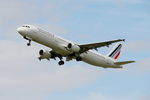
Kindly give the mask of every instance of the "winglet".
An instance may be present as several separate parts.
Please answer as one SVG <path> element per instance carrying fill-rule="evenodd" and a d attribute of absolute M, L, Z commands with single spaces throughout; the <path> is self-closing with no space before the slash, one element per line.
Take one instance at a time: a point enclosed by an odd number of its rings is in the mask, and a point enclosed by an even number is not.
<path fill-rule="evenodd" d="M 125 39 L 122 39 L 123 42 L 125 42 Z"/>
<path fill-rule="evenodd" d="M 125 42 L 125 39 L 118 39 L 121 41 Z"/>

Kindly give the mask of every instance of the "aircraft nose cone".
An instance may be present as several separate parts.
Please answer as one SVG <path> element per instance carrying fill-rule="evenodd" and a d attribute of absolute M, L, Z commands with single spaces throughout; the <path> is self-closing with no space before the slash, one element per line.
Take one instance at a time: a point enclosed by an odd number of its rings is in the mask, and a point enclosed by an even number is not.
<path fill-rule="evenodd" d="M 23 30 L 20 26 L 18 29 L 17 27 L 17 32 L 20 33 L 24 32 L 23 31 Z"/>
<path fill-rule="evenodd" d="M 18 27 L 20 28 L 17 28 L 17 32 L 21 34 L 21 35 L 25 35 L 26 34 L 26 30 L 22 27 Z"/>

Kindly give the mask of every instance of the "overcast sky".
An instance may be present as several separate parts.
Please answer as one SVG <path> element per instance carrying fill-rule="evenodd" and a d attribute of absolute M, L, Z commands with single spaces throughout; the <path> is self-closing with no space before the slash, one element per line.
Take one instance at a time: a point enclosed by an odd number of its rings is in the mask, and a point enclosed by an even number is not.
<path fill-rule="evenodd" d="M 150 0 L 0 0 L 0 49 L 0 100 L 150 100 L 150 25 Z M 80 44 L 84 43 L 97 42 L 122 38 L 126 39 L 119 61 L 124 60 L 134 60 L 137 62 L 129 65 L 125 65 L 123 69 L 106 69 L 99 67 L 95 67 L 82 62 L 67 62 L 64 66 L 60 67 L 57 62 L 52 60 L 49 62 L 45 60 L 39 62 L 37 58 L 40 49 L 50 50 L 48 48 L 33 42 L 31 47 L 26 46 L 27 41 L 22 38 L 16 31 L 17 27 L 21 26 L 24 24 L 30 24 L 39 26 L 48 31 Z M 100 48 L 99 52 L 103 54 L 107 54 L 113 45 L 109 48 Z"/>

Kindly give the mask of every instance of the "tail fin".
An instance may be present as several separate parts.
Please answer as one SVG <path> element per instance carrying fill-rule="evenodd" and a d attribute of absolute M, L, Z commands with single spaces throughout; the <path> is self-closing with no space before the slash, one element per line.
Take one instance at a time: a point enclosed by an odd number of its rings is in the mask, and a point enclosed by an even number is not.
<path fill-rule="evenodd" d="M 107 54 L 107 56 L 113 58 L 115 60 L 117 60 L 121 52 L 122 44 L 119 44 L 115 45 L 113 49 Z"/>

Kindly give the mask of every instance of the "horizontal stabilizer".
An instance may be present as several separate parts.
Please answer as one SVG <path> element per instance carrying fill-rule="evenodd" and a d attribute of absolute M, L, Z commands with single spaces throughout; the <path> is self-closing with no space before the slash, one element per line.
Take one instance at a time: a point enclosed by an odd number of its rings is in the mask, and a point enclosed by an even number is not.
<path fill-rule="evenodd" d="M 131 63 L 134 63 L 136 61 L 124 61 L 120 62 L 116 62 L 113 64 L 119 65 L 123 65 Z"/>

